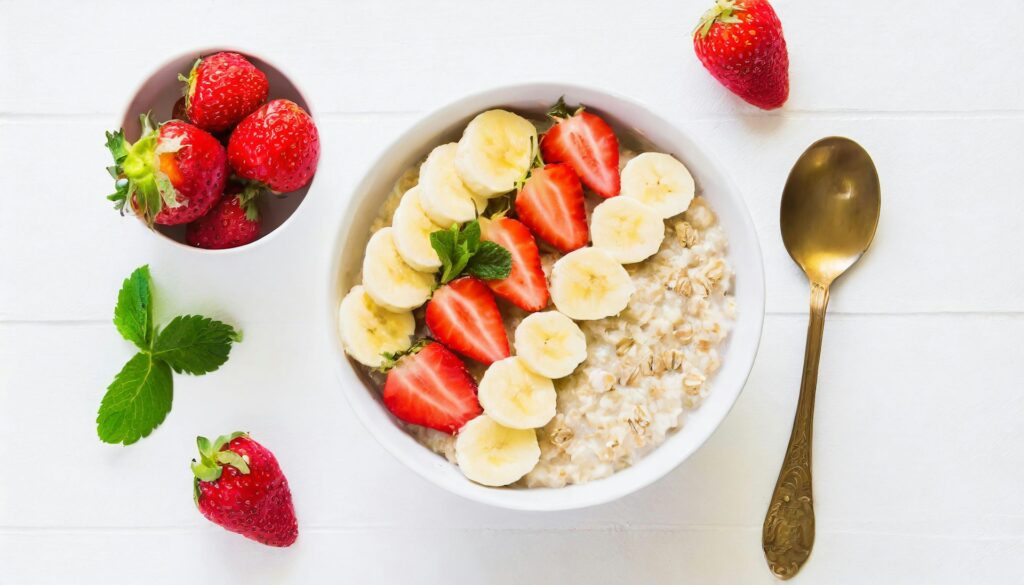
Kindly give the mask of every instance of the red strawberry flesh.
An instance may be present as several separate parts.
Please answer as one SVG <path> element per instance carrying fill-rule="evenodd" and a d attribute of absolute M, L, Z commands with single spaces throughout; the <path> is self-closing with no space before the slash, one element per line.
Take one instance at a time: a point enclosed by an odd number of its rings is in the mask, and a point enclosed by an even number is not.
<path fill-rule="evenodd" d="M 586 246 L 589 236 L 586 218 L 585 200 L 579 178 L 569 166 L 564 164 L 548 164 L 542 168 L 534 169 L 515 199 L 516 215 L 538 237 L 564 253 Z"/>
<path fill-rule="evenodd" d="M 540 145 L 544 161 L 550 163 L 564 162 L 574 170 L 587 187 L 602 197 L 608 198 L 620 195 L 619 142 L 612 128 L 599 116 L 581 109 L 571 115 L 565 108 L 564 101 L 560 100 L 552 110 L 554 124 L 542 137 Z"/>
<path fill-rule="evenodd" d="M 527 311 L 534 312 L 542 309 L 548 304 L 549 294 L 537 244 L 529 229 L 522 223 L 512 218 L 499 218 L 486 223 L 482 236 L 483 240 L 494 242 L 509 251 L 512 259 L 512 267 L 509 275 L 506 279 L 485 280 L 486 284 L 496 295 L 509 301 Z"/>
<path fill-rule="evenodd" d="M 395 416 L 406 422 L 453 434 L 467 422 L 483 412 L 476 397 L 476 384 L 461 360 L 441 344 L 434 342 L 429 342 L 417 352 L 400 358 L 396 366 L 388 372 L 383 391 L 383 403 Z"/>
<path fill-rule="evenodd" d="M 510 350 L 502 318 L 491 290 L 480 280 L 474 277 L 461 277 L 437 289 L 426 307 L 426 323 L 434 338 L 458 353 L 487 365 L 510 356 Z"/>

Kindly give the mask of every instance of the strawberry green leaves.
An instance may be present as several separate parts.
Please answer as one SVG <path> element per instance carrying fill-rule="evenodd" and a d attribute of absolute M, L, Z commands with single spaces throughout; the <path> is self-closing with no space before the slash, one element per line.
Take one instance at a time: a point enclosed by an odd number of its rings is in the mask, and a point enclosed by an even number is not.
<path fill-rule="evenodd" d="M 695 33 L 699 31 L 701 38 L 706 37 L 715 23 L 732 24 L 740 23 L 743 21 L 733 13 L 746 11 L 744 7 L 736 4 L 735 0 L 716 0 L 715 6 L 710 9 L 702 16 Z"/>
<path fill-rule="evenodd" d="M 128 146 L 123 129 L 114 133 L 106 131 L 106 147 L 110 151 L 114 161 L 114 165 L 107 167 L 107 171 L 115 181 L 115 192 L 107 196 L 107 199 L 113 202 L 116 210 L 123 214 L 125 205 L 128 199 L 130 189 L 128 180 L 123 177 L 123 164 L 128 155 Z"/>
<path fill-rule="evenodd" d="M 128 361 L 107 389 L 96 418 L 98 438 L 107 443 L 130 445 L 147 436 L 162 423 L 171 409 L 173 397 L 173 372 L 200 375 L 217 369 L 226 362 L 232 343 L 240 340 L 240 334 L 229 325 L 206 317 L 191 315 L 176 317 L 161 331 L 154 326 L 152 315 L 152 286 L 148 266 L 137 268 L 122 284 L 114 313 L 114 324 L 125 339 L 136 345 L 140 351 Z"/>
<path fill-rule="evenodd" d="M 213 482 L 221 477 L 223 465 L 231 465 L 244 475 L 250 472 L 247 462 L 238 454 L 232 451 L 222 449 L 231 441 L 239 437 L 246 436 L 245 432 L 236 432 L 229 435 L 220 436 L 213 442 L 202 436 L 197 437 L 197 445 L 200 455 L 200 461 L 192 460 L 191 467 L 196 478 L 201 481 Z"/>
<path fill-rule="evenodd" d="M 167 142 L 161 143 L 159 128 L 148 113 L 140 116 L 141 137 L 134 143 L 127 143 L 123 128 L 116 133 L 106 132 L 106 146 L 113 158 L 115 164 L 106 168 L 115 181 L 115 192 L 106 197 L 123 216 L 127 207 L 141 215 L 151 227 L 156 216 L 165 206 L 172 208 L 182 205 L 177 198 L 177 192 L 167 177 L 159 168 L 159 155 L 165 152 L 176 152 L 182 145 Z"/>
<path fill-rule="evenodd" d="M 511 256 L 508 250 L 493 242 L 481 241 L 481 229 L 478 221 L 474 220 L 463 225 L 461 229 L 455 223 L 449 230 L 440 230 L 430 234 L 431 245 L 437 253 L 442 264 L 440 284 L 446 284 L 464 272 L 483 279 L 502 279 L 509 276 L 511 269 Z"/>

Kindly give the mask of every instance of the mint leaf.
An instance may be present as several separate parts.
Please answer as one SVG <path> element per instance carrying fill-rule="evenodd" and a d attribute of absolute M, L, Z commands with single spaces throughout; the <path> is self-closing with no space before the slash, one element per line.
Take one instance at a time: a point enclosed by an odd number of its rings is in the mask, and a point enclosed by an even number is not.
<path fill-rule="evenodd" d="M 153 345 L 153 357 L 166 362 L 176 373 L 203 374 L 214 371 L 227 361 L 232 342 L 239 340 L 239 334 L 229 325 L 206 317 L 195 315 L 187 315 L 174 318 L 158 335 Z"/>
<path fill-rule="evenodd" d="M 442 280 L 442 284 L 454 279 L 463 272 L 472 254 L 468 242 L 461 241 L 456 244 L 456 252 L 450 274 Z"/>
<path fill-rule="evenodd" d="M 456 242 L 458 231 L 458 227 L 453 225 L 452 229 L 446 230 L 439 230 L 431 233 L 430 238 L 431 246 L 436 252 L 442 264 L 441 283 L 446 283 L 452 278 L 453 274 L 454 260 L 456 256 Z"/>
<path fill-rule="evenodd" d="M 163 422 L 171 408 L 173 393 L 172 371 L 165 362 L 153 359 L 151 355 L 140 352 L 128 361 L 108 388 L 100 407 L 96 421 L 99 438 L 108 443 L 129 445 L 148 435 Z"/>
<path fill-rule="evenodd" d="M 151 282 L 148 264 L 138 268 L 123 282 L 114 311 L 114 324 L 121 335 L 141 349 L 148 350 L 152 338 L 153 329 L 152 316 L 152 301 Z"/>
<path fill-rule="evenodd" d="M 471 220 L 460 229 L 456 223 L 449 230 L 441 230 L 431 233 L 430 237 L 431 245 L 437 253 L 442 264 L 440 284 L 446 284 L 460 275 L 470 264 L 472 260 L 483 248 L 487 242 L 481 242 L 481 228 L 478 220 Z M 493 250 L 487 260 L 481 260 L 482 265 L 494 264 Z M 493 270 L 487 273 L 496 273 Z"/>
<path fill-rule="evenodd" d="M 485 241 L 480 244 L 478 251 L 469 261 L 466 267 L 466 272 L 479 278 L 486 279 L 503 279 L 509 276 L 512 264 L 510 252 L 498 244 L 489 241 Z"/>
<path fill-rule="evenodd" d="M 481 228 L 477 220 L 472 220 L 464 225 L 459 235 L 459 240 L 465 243 L 469 253 L 474 254 L 478 251 L 481 237 Z"/>

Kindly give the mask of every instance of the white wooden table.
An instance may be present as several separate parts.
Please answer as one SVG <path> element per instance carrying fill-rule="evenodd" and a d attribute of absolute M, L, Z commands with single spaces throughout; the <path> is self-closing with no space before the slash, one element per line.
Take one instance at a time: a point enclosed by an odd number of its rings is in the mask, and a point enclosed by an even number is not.
<path fill-rule="evenodd" d="M 821 366 L 815 440 L 817 547 L 796 583 L 1021 583 L 1024 578 L 1024 202 L 1024 43 L 1024 3 L 1010 0 L 990 9 L 959 0 L 900 5 L 880 0 L 776 0 L 790 48 L 792 93 L 785 110 L 767 113 L 748 107 L 708 78 L 693 55 L 689 33 L 710 0 L 457 2 L 453 0 L 344 2 L 190 1 L 153 4 L 0 1 L 0 573 L 2 585 L 89 583 L 771 583 L 760 549 L 761 521 L 783 452 L 796 402 L 806 322 L 807 286 L 782 247 L 777 221 L 781 188 L 792 162 L 811 141 L 830 134 L 850 135 L 871 151 L 881 175 L 884 211 L 870 254 L 834 288 Z M 756 221 L 767 263 L 768 310 L 760 354 L 747 387 L 732 414 L 702 450 L 658 484 L 613 504 L 563 514 L 521 514 L 469 503 L 431 486 L 387 455 L 353 418 L 331 370 L 321 308 L 329 239 L 355 182 L 380 150 L 421 114 L 474 90 L 514 81 L 569 81 L 607 88 L 642 100 L 689 132 L 731 167 Z M 316 112 L 324 143 L 317 184 L 292 225 L 270 245 L 236 258 L 198 255 L 172 248 L 109 209 L 103 130 L 114 128 L 134 86 L 169 56 L 211 45 L 235 46 L 268 56 L 301 83 Z M 203 378 L 177 377 L 174 410 L 154 435 L 127 449 L 99 443 L 94 416 L 102 393 L 131 350 L 109 322 L 120 279 L 149 262 L 158 288 L 159 315 L 198 310 L 240 324 L 246 335 L 223 370 Z M 286 550 L 265 548 L 208 524 L 193 508 L 189 468 L 195 434 L 212 434 L 247 429 L 277 452 L 291 483 L 300 520 L 300 541 Z"/>

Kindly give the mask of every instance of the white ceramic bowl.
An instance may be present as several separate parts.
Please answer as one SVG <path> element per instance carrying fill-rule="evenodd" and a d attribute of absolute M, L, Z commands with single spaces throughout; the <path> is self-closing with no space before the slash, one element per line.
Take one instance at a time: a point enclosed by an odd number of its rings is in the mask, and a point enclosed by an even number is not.
<path fill-rule="evenodd" d="M 141 131 L 139 116 L 149 111 L 158 123 L 171 119 L 174 105 L 183 95 L 184 83 L 177 78 L 179 74 L 188 76 L 197 58 L 225 51 L 241 53 L 267 76 L 269 88 L 268 101 L 280 98 L 289 99 L 303 108 L 316 119 L 308 101 L 294 82 L 277 67 L 266 60 L 247 51 L 234 48 L 215 47 L 196 50 L 171 59 L 159 67 L 142 82 L 125 108 L 121 123 L 127 139 L 132 143 L 139 138 Z M 185 242 L 185 224 L 171 226 L 157 225 L 150 232 L 166 243 L 202 254 L 229 255 L 256 248 L 269 240 L 279 229 L 283 229 L 301 205 L 316 179 L 315 175 L 305 187 L 280 198 L 267 195 L 261 205 L 262 221 L 261 236 L 253 242 L 234 248 L 211 250 L 189 246 Z"/>
<path fill-rule="evenodd" d="M 445 489 L 469 499 L 501 507 L 526 510 L 564 510 L 609 502 L 647 486 L 679 465 L 707 440 L 737 400 L 752 366 L 760 338 L 764 312 L 763 263 L 756 232 L 744 202 L 722 166 L 710 158 L 683 132 L 636 102 L 598 90 L 559 84 L 525 84 L 494 89 L 466 97 L 426 116 L 385 149 L 356 188 L 344 216 L 340 218 L 334 246 L 325 319 L 330 319 L 331 345 L 342 390 L 366 429 L 392 454 L 417 473 Z M 728 259 L 734 269 L 737 321 L 724 350 L 722 369 L 715 375 L 710 395 L 697 410 L 687 415 L 685 426 L 632 466 L 604 479 L 562 488 L 491 488 L 472 483 L 453 465 L 415 441 L 383 405 L 379 395 L 355 364 L 344 354 L 337 331 L 337 306 L 359 271 L 370 224 L 401 173 L 424 158 L 435 145 L 457 139 L 468 121 L 480 111 L 498 107 L 541 115 L 563 94 L 568 104 L 583 104 L 610 122 L 617 132 L 635 132 L 661 151 L 671 153 L 684 162 L 694 175 L 699 189 L 717 214 L 729 240 Z"/>

